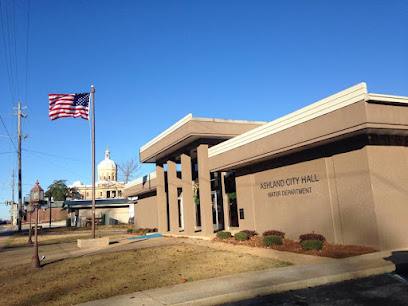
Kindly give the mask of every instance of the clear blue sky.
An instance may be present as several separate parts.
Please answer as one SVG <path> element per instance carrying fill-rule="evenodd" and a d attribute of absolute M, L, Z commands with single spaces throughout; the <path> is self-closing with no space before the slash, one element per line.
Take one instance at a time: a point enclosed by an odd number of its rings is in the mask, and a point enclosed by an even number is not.
<path fill-rule="evenodd" d="M 168 1 L 72 1 L 31 1 L 28 28 L 27 19 L 28 1 L 18 0 L 14 1 L 0 0 L 2 13 L 0 39 L 0 114 L 10 134 L 16 137 L 17 127 L 12 108 L 20 100 L 27 108 L 28 119 L 23 119 L 23 133 L 29 135 L 23 144 L 23 195 L 27 194 L 37 179 L 45 190 L 55 179 L 66 179 L 69 184 L 77 180 L 91 184 L 91 150 L 89 124 L 87 120 L 68 118 L 49 121 L 47 93 L 64 93 L 87 92 L 92 84 L 96 87 L 96 162 L 103 160 L 105 147 L 109 145 L 112 159 L 117 162 L 137 156 L 140 147 L 188 113 L 198 117 L 270 121 L 362 81 L 367 82 L 369 92 L 408 96 L 408 1 L 238 1 Z M 8 209 L 3 203 L 11 198 L 11 169 L 17 169 L 17 159 L 13 145 L 8 138 L 0 136 L 0 218 L 9 218 Z M 154 165 L 143 165 L 138 175 L 154 171 Z M 4 127 L 0 121 L 0 135 L 7 135 Z M 17 202 L 17 184 L 14 197 Z M 28 32 L 28 57 L 27 52 L 27 28 Z"/>

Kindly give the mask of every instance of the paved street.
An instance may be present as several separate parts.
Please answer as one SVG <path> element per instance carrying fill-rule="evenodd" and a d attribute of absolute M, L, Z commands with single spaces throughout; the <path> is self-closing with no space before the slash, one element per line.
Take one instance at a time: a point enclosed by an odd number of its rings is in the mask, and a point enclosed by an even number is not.
<path fill-rule="evenodd" d="M 307 289 L 289 291 L 284 293 L 274 294 L 266 296 L 233 303 L 223 304 L 226 305 L 281 305 L 287 306 L 292 305 L 304 306 L 323 305 L 379 305 L 377 306 L 391 305 L 395 306 L 402 305 L 408 305 L 408 280 L 398 275 L 390 274 L 384 274 L 380 275 L 347 281 L 329 285 L 325 285 Z"/>
<path fill-rule="evenodd" d="M 17 230 L 17 226 L 7 225 L 0 225 L 0 236 L 8 235 Z"/>

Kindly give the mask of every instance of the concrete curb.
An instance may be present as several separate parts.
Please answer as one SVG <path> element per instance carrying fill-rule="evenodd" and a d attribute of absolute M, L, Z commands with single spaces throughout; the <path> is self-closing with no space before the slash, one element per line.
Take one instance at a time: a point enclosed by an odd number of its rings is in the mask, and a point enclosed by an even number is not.
<path fill-rule="evenodd" d="M 382 267 L 369 269 L 341 274 L 322 277 L 291 282 L 275 285 L 258 288 L 250 290 L 204 298 L 192 301 L 187 301 L 182 303 L 172 304 L 173 305 L 211 305 L 235 302 L 276 293 L 286 292 L 286 291 L 302 289 L 333 283 L 381 274 L 389 273 L 395 270 L 395 266 L 393 265 Z"/>

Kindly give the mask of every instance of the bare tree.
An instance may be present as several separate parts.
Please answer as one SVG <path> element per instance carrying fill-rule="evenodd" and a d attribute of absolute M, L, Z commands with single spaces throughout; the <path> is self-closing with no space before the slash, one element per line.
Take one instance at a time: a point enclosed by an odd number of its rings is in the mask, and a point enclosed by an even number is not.
<path fill-rule="evenodd" d="M 130 160 L 120 162 L 118 165 L 119 172 L 125 183 L 128 183 L 129 179 L 132 179 L 138 171 L 139 169 L 139 165 L 136 157 L 133 157 L 129 159 Z"/>

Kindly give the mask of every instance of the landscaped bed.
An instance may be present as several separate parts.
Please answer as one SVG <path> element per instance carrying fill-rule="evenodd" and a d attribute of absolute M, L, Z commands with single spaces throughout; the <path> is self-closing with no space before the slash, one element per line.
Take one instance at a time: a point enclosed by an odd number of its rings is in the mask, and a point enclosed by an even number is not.
<path fill-rule="evenodd" d="M 0 292 L 5 293 L 0 296 L 0 305 L 71 305 L 128 293 L 203 279 L 244 272 L 282 267 L 290 265 L 290 263 L 250 255 L 218 250 L 201 246 L 180 243 L 176 245 L 157 247 L 71 258 L 44 265 L 40 270 L 30 270 L 28 264 L 11 267 L 0 271 Z"/>
<path fill-rule="evenodd" d="M 325 241 L 321 250 L 312 250 L 304 251 L 302 248 L 301 243 L 288 239 L 282 239 L 282 245 L 273 245 L 266 247 L 263 242 L 263 237 L 259 235 L 251 236 L 248 240 L 238 241 L 233 237 L 228 238 L 224 239 L 214 238 L 214 242 L 215 241 L 238 245 L 244 245 L 254 247 L 268 248 L 283 251 L 311 255 L 334 258 L 338 259 L 361 255 L 379 251 L 370 247 L 349 245 L 344 245 L 329 243 Z"/>

